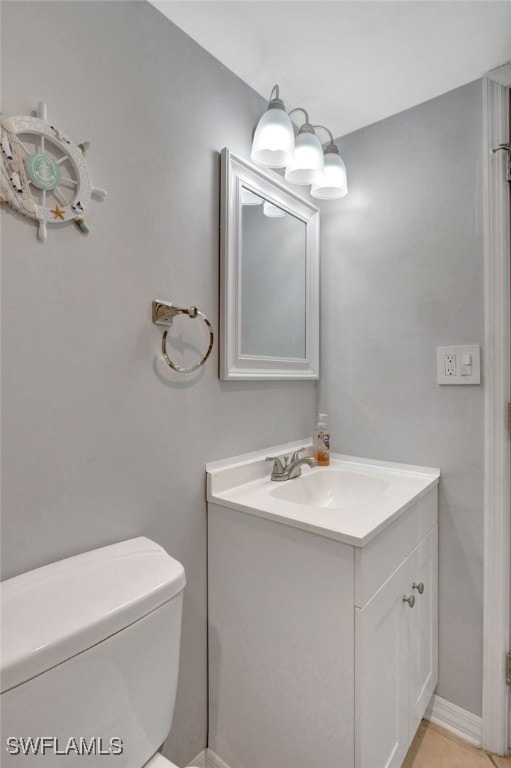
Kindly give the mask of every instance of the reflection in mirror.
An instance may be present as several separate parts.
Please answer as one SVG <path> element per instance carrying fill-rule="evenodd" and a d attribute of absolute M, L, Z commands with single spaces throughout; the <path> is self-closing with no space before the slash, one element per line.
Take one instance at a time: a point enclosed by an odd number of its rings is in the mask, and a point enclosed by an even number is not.
<path fill-rule="evenodd" d="M 285 212 L 277 206 L 267 201 L 264 202 L 263 211 L 266 217 L 280 217 L 285 216 Z"/>
<path fill-rule="evenodd" d="M 284 358 L 305 358 L 306 244 L 306 226 L 304 222 L 242 186 L 241 203 L 240 285 L 241 323 L 240 350 L 242 355 L 253 355 Z"/>

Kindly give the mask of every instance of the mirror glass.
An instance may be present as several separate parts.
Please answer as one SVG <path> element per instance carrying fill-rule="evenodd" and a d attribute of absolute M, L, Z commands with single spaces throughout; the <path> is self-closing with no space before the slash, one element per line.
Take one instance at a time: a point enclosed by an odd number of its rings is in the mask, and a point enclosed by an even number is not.
<path fill-rule="evenodd" d="M 223 149 L 222 156 L 221 283 L 220 377 L 224 379 L 258 379 L 319 378 L 319 211 L 312 203 L 303 198 L 275 174 L 271 174 Z"/>
<path fill-rule="evenodd" d="M 241 354 L 289 358 L 304 358 L 306 353 L 305 303 L 306 299 L 306 226 L 303 221 L 242 186 L 241 193 L 240 290 L 241 328 L 240 348 Z"/>

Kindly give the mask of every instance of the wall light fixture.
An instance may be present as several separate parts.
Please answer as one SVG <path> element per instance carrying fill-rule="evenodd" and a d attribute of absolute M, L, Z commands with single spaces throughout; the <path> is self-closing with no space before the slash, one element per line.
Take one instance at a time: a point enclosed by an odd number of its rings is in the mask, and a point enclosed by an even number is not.
<path fill-rule="evenodd" d="M 267 110 L 261 117 L 256 128 L 253 139 L 251 157 L 252 161 L 265 167 L 278 168 L 285 168 L 292 160 L 295 146 L 293 125 L 285 109 L 284 103 L 279 99 L 279 86 L 275 85 L 272 90 Z"/>
<path fill-rule="evenodd" d="M 307 111 L 302 108 L 295 108 L 289 114 L 289 116 L 298 111 L 304 112 L 305 117 L 305 121 L 300 128 L 296 137 L 294 153 L 291 161 L 287 166 L 285 173 L 285 179 L 292 183 L 300 185 L 307 185 L 319 182 L 324 170 L 323 150 L 320 142 L 315 134 L 314 127 L 310 123 Z"/>
<path fill-rule="evenodd" d="M 261 117 L 256 128 L 253 139 L 251 158 L 254 163 L 271 168 L 285 168 L 285 177 L 287 181 L 299 185 L 311 185 L 310 195 L 318 199 L 339 199 L 348 193 L 346 169 L 329 129 L 311 124 L 306 110 L 300 106 L 287 113 L 279 94 L 279 86 L 275 85 L 272 90 L 267 110 Z M 305 115 L 305 121 L 299 129 L 296 138 L 290 116 L 299 111 Z M 324 149 L 315 133 L 316 128 L 328 132 L 330 141 Z"/>
<path fill-rule="evenodd" d="M 324 171 L 320 178 L 312 183 L 310 195 L 318 199 L 338 199 L 345 196 L 348 192 L 346 168 L 344 162 L 340 156 L 338 147 L 334 142 L 331 132 L 325 126 L 314 126 L 314 128 L 324 130 L 329 134 L 330 142 L 324 149 Z"/>

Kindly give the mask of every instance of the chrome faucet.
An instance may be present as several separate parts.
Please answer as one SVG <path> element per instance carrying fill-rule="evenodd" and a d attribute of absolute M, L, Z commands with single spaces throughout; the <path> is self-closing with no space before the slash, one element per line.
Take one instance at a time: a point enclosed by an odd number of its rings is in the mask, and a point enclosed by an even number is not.
<path fill-rule="evenodd" d="M 271 476 L 271 481 L 285 481 L 299 477 L 301 474 L 301 466 L 306 464 L 310 467 L 314 467 L 318 465 L 316 459 L 309 457 L 305 457 L 299 458 L 299 454 L 306 449 L 303 447 L 294 452 L 291 456 L 275 457 L 267 457 L 266 461 L 274 461 Z"/>

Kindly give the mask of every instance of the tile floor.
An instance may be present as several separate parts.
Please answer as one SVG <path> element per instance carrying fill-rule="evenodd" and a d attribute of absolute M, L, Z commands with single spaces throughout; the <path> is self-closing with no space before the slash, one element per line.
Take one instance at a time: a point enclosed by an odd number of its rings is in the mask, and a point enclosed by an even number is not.
<path fill-rule="evenodd" d="M 511 768 L 511 758 L 502 758 L 471 746 L 467 743 L 441 728 L 426 721 L 423 721 L 411 746 L 402 768 Z"/>

